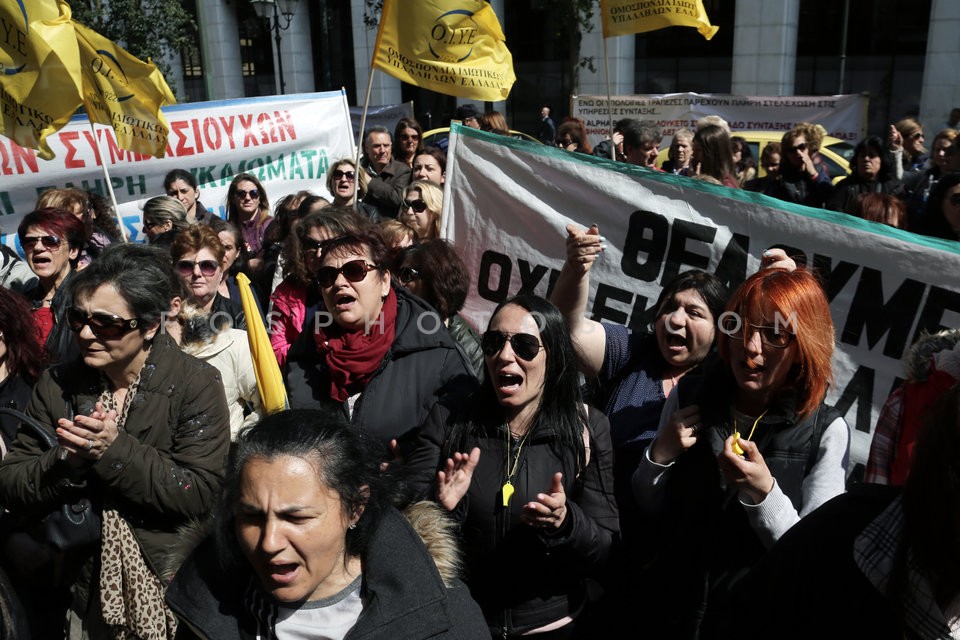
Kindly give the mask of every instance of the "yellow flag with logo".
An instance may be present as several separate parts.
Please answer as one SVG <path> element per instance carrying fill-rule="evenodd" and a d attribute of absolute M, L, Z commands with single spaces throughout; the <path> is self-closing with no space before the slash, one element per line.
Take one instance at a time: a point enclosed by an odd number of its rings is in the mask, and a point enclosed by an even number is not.
<path fill-rule="evenodd" d="M 484 101 L 501 101 L 507 98 L 516 79 L 511 54 L 507 48 L 501 27 L 489 3 L 481 0 L 384 0 L 373 62 L 373 66 L 405 82 L 440 93 Z"/>
<path fill-rule="evenodd" d="M 143 62 L 103 36 L 79 23 L 74 23 L 84 77 L 83 101 L 91 121 L 113 127 L 119 146 L 124 149 L 157 157 L 164 157 L 170 127 L 160 109 L 162 105 L 175 105 L 176 100 L 161 73 L 152 62 Z"/>
<path fill-rule="evenodd" d="M 702 0 L 601 0 L 601 14 L 604 38 L 652 31 L 674 26 L 695 27 L 708 41 L 717 33 L 718 27 L 712 26 L 706 13 Z"/>
<path fill-rule="evenodd" d="M 55 156 L 45 138 L 67 124 L 82 102 L 79 52 L 71 20 L 71 10 L 65 2 L 53 0 L 0 0 L 0 102 L 2 106 L 2 133 L 21 146 L 39 150 L 39 157 L 50 160 Z"/>

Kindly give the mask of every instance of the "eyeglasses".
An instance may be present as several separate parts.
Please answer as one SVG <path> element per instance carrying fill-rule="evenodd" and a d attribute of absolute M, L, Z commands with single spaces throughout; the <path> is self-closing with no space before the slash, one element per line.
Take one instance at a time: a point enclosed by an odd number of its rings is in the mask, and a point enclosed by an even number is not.
<path fill-rule="evenodd" d="M 361 259 L 345 262 L 340 268 L 329 266 L 324 266 L 318 269 L 317 274 L 317 280 L 320 286 L 325 288 L 330 287 L 336 282 L 338 276 L 341 274 L 350 282 L 359 282 L 365 279 L 368 272 L 377 269 L 377 265 L 371 264 Z"/>
<path fill-rule="evenodd" d="M 922 131 L 918 131 L 908 136 L 911 139 L 922 139 L 925 137 L 923 132 Z"/>
<path fill-rule="evenodd" d="M 418 141 L 421 137 L 417 134 L 402 134 L 398 137 L 403 141 L 411 141 L 409 140 Z"/>
<path fill-rule="evenodd" d="M 486 357 L 493 357 L 500 353 L 508 340 L 514 353 L 520 360 L 532 361 L 543 347 L 534 335 L 523 333 L 517 333 L 510 335 L 500 331 L 488 330 L 481 336 L 481 350 Z"/>
<path fill-rule="evenodd" d="M 960 206 L 960 192 L 957 192 L 950 195 L 949 200 L 950 204 L 954 206 Z"/>
<path fill-rule="evenodd" d="M 346 177 L 347 180 L 352 181 L 355 179 L 356 173 L 353 171 L 347 171 L 335 170 L 333 173 L 333 177 L 336 181 Z"/>
<path fill-rule="evenodd" d="M 762 346 L 781 349 L 787 347 L 792 339 L 796 336 L 792 333 L 784 330 L 778 326 L 757 325 L 750 323 L 742 323 L 739 318 L 731 316 L 725 316 L 721 324 L 721 331 L 731 339 L 743 340 L 743 328 L 745 324 L 751 328 L 750 337 L 755 332 L 759 333 Z"/>
<path fill-rule="evenodd" d="M 401 284 L 406 285 L 421 278 L 420 272 L 416 269 L 408 267 L 402 267 L 398 272 L 398 278 Z"/>
<path fill-rule="evenodd" d="M 145 219 L 143 222 L 143 227 L 145 230 L 154 228 L 162 226 L 161 223 L 155 222 L 157 221 Z"/>
<path fill-rule="evenodd" d="M 45 235 L 43 236 L 25 236 L 21 238 L 21 245 L 25 251 L 32 251 L 36 246 L 38 242 L 41 244 L 44 249 L 53 250 L 58 250 L 62 243 L 62 239 L 54 235 Z"/>
<path fill-rule="evenodd" d="M 424 212 L 427 208 L 425 201 L 421 199 L 410 201 L 404 200 L 403 205 L 405 209 L 408 208 L 413 209 L 414 212 L 419 213 Z"/>
<path fill-rule="evenodd" d="M 793 150 L 802 152 L 803 151 L 807 150 L 807 147 L 808 148 L 806 143 L 799 143 L 801 144 L 794 145 L 790 148 Z"/>
<path fill-rule="evenodd" d="M 252 189 L 248 191 L 240 189 L 237 189 L 234 194 L 237 199 L 244 200 L 249 195 L 250 199 L 258 200 L 260 195 L 259 189 Z"/>
<path fill-rule="evenodd" d="M 315 252 L 320 249 L 323 243 L 314 239 L 310 238 L 305 238 L 302 242 L 304 248 L 306 252 Z"/>
<path fill-rule="evenodd" d="M 137 328 L 139 323 L 138 319 L 124 319 L 112 314 L 104 313 L 98 313 L 88 314 L 76 308 L 71 308 L 66 311 L 66 320 L 71 331 L 78 334 L 82 331 L 84 326 L 89 326 L 94 336 L 100 339 L 110 340 L 117 339 Z"/>
<path fill-rule="evenodd" d="M 177 262 L 176 267 L 181 276 L 190 276 L 194 274 L 196 266 L 199 266 L 201 275 L 205 277 L 211 277 L 215 275 L 220 265 L 215 260 L 203 260 L 199 261 L 181 260 Z"/>

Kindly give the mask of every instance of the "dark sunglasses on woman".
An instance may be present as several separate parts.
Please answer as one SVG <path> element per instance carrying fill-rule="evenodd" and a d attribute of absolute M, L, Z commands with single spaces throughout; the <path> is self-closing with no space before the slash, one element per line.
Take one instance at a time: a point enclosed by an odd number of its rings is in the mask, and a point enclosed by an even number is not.
<path fill-rule="evenodd" d="M 320 286 L 325 288 L 333 285 L 336 281 L 338 275 L 342 274 L 350 282 L 359 282 L 365 279 L 368 272 L 378 268 L 376 265 L 368 263 L 364 260 L 359 259 L 345 262 L 341 267 L 326 266 L 320 267 L 317 271 L 317 280 Z"/>
<path fill-rule="evenodd" d="M 66 311 L 66 320 L 71 331 L 78 334 L 82 331 L 84 326 L 89 326 L 94 336 L 100 339 L 109 340 L 117 339 L 137 328 L 139 323 L 138 319 L 124 319 L 109 313 L 98 313 L 88 314 L 76 308 L 71 308 Z"/>
<path fill-rule="evenodd" d="M 523 361 L 532 361 L 543 347 L 534 335 L 523 333 L 517 333 L 510 335 L 499 331 L 491 330 L 485 332 L 481 338 L 481 350 L 486 357 L 494 357 L 502 350 L 507 341 L 509 341 L 514 354 Z"/>
<path fill-rule="evenodd" d="M 41 244 L 44 249 L 51 250 L 59 249 L 63 241 L 58 236 L 52 235 L 45 235 L 43 236 L 26 236 L 21 239 L 21 245 L 25 251 L 32 251 L 36 246 L 38 242 Z"/>
<path fill-rule="evenodd" d="M 402 285 L 407 285 L 412 282 L 421 278 L 420 272 L 416 269 L 409 267 L 401 267 L 398 272 L 398 279 Z"/>
<path fill-rule="evenodd" d="M 195 266 L 199 266 L 201 275 L 205 277 L 210 277 L 216 274 L 219 264 L 213 260 L 192 261 L 188 260 L 181 260 L 177 262 L 176 267 L 181 276 L 187 277 L 193 275 L 195 270 Z"/>
<path fill-rule="evenodd" d="M 356 175 L 354 171 L 347 171 L 335 170 L 333 173 L 333 177 L 335 180 L 339 180 L 345 177 L 349 181 L 353 181 Z"/>
<path fill-rule="evenodd" d="M 421 199 L 410 201 L 404 200 L 403 204 L 404 208 L 408 208 L 413 209 L 414 212 L 419 213 L 424 212 L 427 208 L 425 201 Z"/>
<path fill-rule="evenodd" d="M 240 189 L 237 189 L 234 194 L 236 198 L 243 200 L 249 195 L 251 199 L 258 200 L 260 193 L 258 189 L 252 189 L 248 191 Z"/>

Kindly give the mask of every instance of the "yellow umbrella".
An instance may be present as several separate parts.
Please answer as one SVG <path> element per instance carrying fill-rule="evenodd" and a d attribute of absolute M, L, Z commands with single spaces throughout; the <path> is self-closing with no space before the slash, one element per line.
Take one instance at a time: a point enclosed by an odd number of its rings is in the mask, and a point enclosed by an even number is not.
<path fill-rule="evenodd" d="M 244 273 L 238 273 L 237 278 L 244 314 L 246 319 L 248 339 L 259 391 L 264 411 L 269 414 L 289 408 L 287 396 L 278 362 L 274 353 L 265 327 L 250 286 L 250 280 Z"/>
<path fill-rule="evenodd" d="M 169 127 L 159 107 L 176 101 L 164 79 L 153 63 L 140 61 L 111 41 L 73 20 L 69 5 L 62 0 L 0 0 L 0 20 L 7 37 L 0 39 L 0 96 L 3 101 L 3 133 L 22 146 L 37 149 L 41 158 L 50 159 L 55 156 L 44 138 L 63 127 L 82 104 L 86 107 L 90 121 L 113 127 L 120 148 L 160 157 L 164 156 Z"/>

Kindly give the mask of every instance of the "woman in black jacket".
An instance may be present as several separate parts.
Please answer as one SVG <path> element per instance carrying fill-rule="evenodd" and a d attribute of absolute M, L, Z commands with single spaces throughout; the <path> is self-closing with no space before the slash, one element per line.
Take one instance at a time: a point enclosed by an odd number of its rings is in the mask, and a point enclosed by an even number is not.
<path fill-rule="evenodd" d="M 876 136 L 870 136 L 862 141 L 856 146 L 852 163 L 853 167 L 852 173 L 837 184 L 825 205 L 827 209 L 848 213 L 852 213 L 858 196 L 867 193 L 880 193 L 889 194 L 903 198 L 905 194 L 902 182 L 895 177 L 893 159 L 886 149 L 880 138 Z"/>
<path fill-rule="evenodd" d="M 586 606 L 586 578 L 604 567 L 619 531 L 612 476 L 612 448 L 607 418 L 581 402 L 575 356 L 562 316 L 555 307 L 539 296 L 520 295 L 498 306 L 482 339 L 488 378 L 476 395 L 454 415 L 437 406 L 421 433 L 420 445 L 409 461 L 423 480 L 436 472 L 436 482 L 431 488 L 438 502 L 461 521 L 468 582 L 493 634 L 507 639 L 535 631 L 540 638 L 573 638 Z"/>

